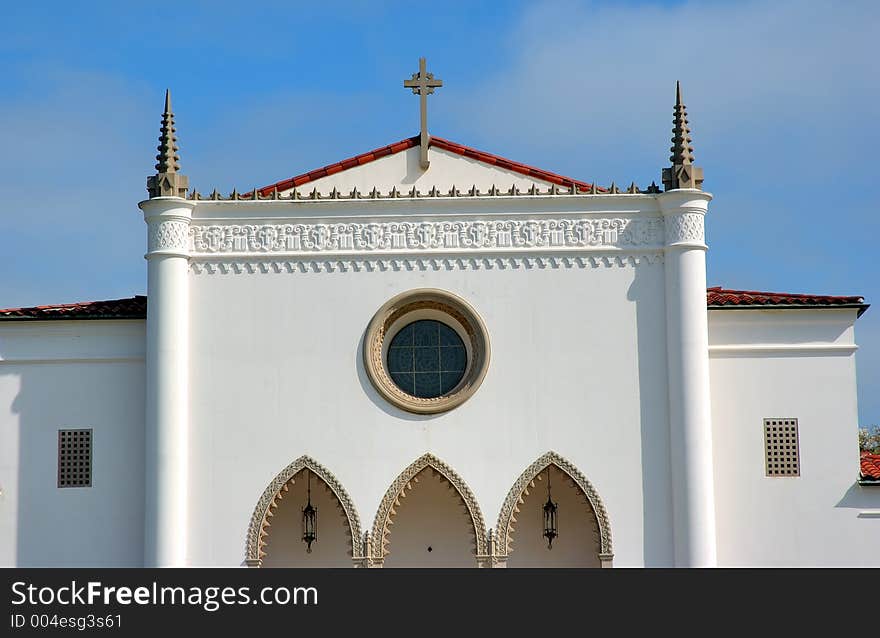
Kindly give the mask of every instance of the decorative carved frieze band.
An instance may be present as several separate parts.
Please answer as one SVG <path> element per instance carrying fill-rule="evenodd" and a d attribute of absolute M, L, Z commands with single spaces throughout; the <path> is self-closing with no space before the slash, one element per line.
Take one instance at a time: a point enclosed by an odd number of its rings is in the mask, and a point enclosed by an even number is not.
<path fill-rule="evenodd" d="M 663 252 L 648 252 L 639 254 L 599 255 L 547 255 L 512 256 L 411 258 L 407 257 L 348 257 L 321 259 L 298 259 L 294 258 L 268 259 L 235 259 L 199 258 L 191 260 L 190 269 L 193 274 L 252 274 L 287 273 L 292 274 L 350 272 L 490 270 L 524 269 L 613 268 L 633 267 L 663 263 Z"/>
<path fill-rule="evenodd" d="M 663 221 L 658 218 L 638 219 L 605 218 L 601 219 L 562 219 L 538 220 L 384 222 L 369 223 L 202 225 L 191 226 L 191 251 L 196 254 L 258 253 L 374 252 L 379 251 L 428 251 L 565 248 L 573 249 L 642 247 L 663 244 Z"/>
<path fill-rule="evenodd" d="M 149 253 L 167 250 L 185 252 L 189 250 L 191 242 L 189 238 L 189 223 L 178 219 L 164 219 L 151 222 L 148 227 L 148 249 Z"/>
<path fill-rule="evenodd" d="M 498 554 L 509 555 L 511 536 L 514 525 L 514 514 L 525 490 L 534 479 L 549 466 L 553 465 L 571 478 L 581 491 L 595 515 L 598 522 L 600 541 L 600 561 L 608 562 L 613 552 L 610 521 L 601 499 L 593 486 L 586 478 L 570 461 L 551 451 L 544 454 L 528 467 L 519 477 L 509 492 L 500 512 L 496 528 L 497 539 L 496 543 Z"/>
<path fill-rule="evenodd" d="M 343 511 L 348 523 L 352 558 L 359 559 L 361 551 L 361 530 L 359 517 L 350 496 L 331 472 L 308 456 L 301 456 L 279 472 L 263 492 L 253 512 L 246 536 L 246 562 L 250 565 L 259 566 L 264 556 L 265 539 L 268 535 L 269 520 L 287 488 L 287 484 L 303 469 L 308 469 L 323 481 L 335 496 Z"/>
<path fill-rule="evenodd" d="M 704 243 L 704 223 L 705 213 L 683 212 L 665 216 L 665 233 L 667 245 L 682 243 Z"/>
<path fill-rule="evenodd" d="M 381 564 L 388 552 L 389 521 L 396 512 L 395 507 L 400 506 L 400 499 L 411 485 L 414 478 L 425 469 L 430 469 L 441 475 L 456 491 L 466 506 L 472 522 L 475 544 L 475 562 L 486 555 L 486 530 L 483 517 L 476 498 L 462 478 L 450 467 L 432 454 L 428 453 L 416 460 L 401 473 L 390 486 L 381 502 L 374 521 L 372 532 L 373 561 Z"/>

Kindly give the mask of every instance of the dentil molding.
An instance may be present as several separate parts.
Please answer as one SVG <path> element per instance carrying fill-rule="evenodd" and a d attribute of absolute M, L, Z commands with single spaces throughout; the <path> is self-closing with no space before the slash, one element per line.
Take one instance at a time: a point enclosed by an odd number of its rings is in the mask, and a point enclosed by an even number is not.
<path fill-rule="evenodd" d="M 637 254 L 565 255 L 515 255 L 431 257 L 388 257 L 364 255 L 355 256 L 343 255 L 321 258 L 278 255 L 273 258 L 266 256 L 200 256 L 190 262 L 190 269 L 193 274 L 239 274 L 367 272 L 493 270 L 568 269 L 573 268 L 584 269 L 621 268 L 663 264 L 664 254 L 659 250 Z"/>

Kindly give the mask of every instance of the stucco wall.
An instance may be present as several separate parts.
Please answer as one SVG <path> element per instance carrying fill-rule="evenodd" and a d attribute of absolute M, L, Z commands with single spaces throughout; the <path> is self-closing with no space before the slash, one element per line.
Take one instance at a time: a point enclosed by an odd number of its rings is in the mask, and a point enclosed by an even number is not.
<path fill-rule="evenodd" d="M 5 323 L 0 326 L 0 528 L 0 566 L 140 566 L 143 561 L 143 521 L 144 321 L 54 321 L 29 323 Z M 57 430 L 93 428 L 93 486 L 89 488 L 57 488 Z"/>
<path fill-rule="evenodd" d="M 502 502 L 518 475 L 543 452 L 554 450 L 574 463 L 595 486 L 610 514 L 616 565 L 669 564 L 671 549 L 663 263 L 634 266 L 521 267 L 516 269 L 449 269 L 207 274 L 191 274 L 191 471 L 190 562 L 194 564 L 242 564 L 247 525 L 258 498 L 275 473 L 299 456 L 307 453 L 334 473 L 351 495 L 366 530 L 371 525 L 380 500 L 397 474 L 423 453 L 431 452 L 456 469 L 474 492 L 488 527 L 494 527 Z M 375 311 L 394 294 L 420 287 L 442 288 L 466 299 L 482 317 L 489 331 L 493 360 L 478 392 L 455 411 L 435 416 L 416 416 L 393 408 L 378 396 L 363 371 L 362 336 Z"/>
<path fill-rule="evenodd" d="M 858 465 L 854 324 L 856 309 L 829 310 L 719 310 L 710 312 L 710 353 L 718 554 L 720 565 L 880 565 L 880 490 L 857 485 Z M 801 475 L 797 477 L 765 477 L 763 418 L 798 418 Z"/>

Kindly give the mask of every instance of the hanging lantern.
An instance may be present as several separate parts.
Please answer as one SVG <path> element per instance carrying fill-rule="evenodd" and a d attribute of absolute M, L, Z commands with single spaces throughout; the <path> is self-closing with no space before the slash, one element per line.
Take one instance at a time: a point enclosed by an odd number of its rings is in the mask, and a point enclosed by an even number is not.
<path fill-rule="evenodd" d="M 311 505 L 310 496 L 310 473 L 306 469 L 308 486 L 308 497 L 307 504 L 302 511 L 303 516 L 302 521 L 303 530 L 302 539 L 307 545 L 307 553 L 311 553 L 311 547 L 312 543 L 317 541 L 317 508 Z"/>
<path fill-rule="evenodd" d="M 552 551 L 552 543 L 554 539 L 558 537 L 558 508 L 557 504 L 553 502 L 551 496 L 550 473 L 550 469 L 548 466 L 547 471 L 548 501 L 543 505 L 543 535 L 548 541 L 548 549 Z"/>

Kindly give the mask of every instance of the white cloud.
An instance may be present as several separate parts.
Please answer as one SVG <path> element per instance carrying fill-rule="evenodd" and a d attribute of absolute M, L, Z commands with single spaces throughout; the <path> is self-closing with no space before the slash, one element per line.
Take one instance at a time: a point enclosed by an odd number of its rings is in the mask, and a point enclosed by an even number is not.
<path fill-rule="evenodd" d="M 873 2 L 814 2 L 790 1 L 725 3 L 691 2 L 674 6 L 544 3 L 533 4 L 509 39 L 509 64 L 481 85 L 450 89 L 460 127 L 485 140 L 516 138 L 515 146 L 547 153 L 581 155 L 577 160 L 565 160 L 585 178 L 601 171 L 627 169 L 648 161 L 653 168 L 666 161 L 675 80 L 681 79 L 692 122 L 698 159 L 708 167 L 716 155 L 742 161 L 769 159 L 773 153 L 773 134 L 805 126 L 817 147 L 813 162 L 839 161 L 830 155 L 851 151 L 853 145 L 867 147 L 859 138 L 842 139 L 843 131 L 856 129 L 864 116 L 875 112 L 880 90 L 875 78 L 880 36 L 880 4 Z M 749 144 L 735 143 L 740 133 Z M 772 136 L 762 144 L 760 136 Z"/>

